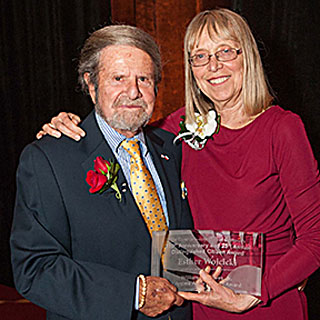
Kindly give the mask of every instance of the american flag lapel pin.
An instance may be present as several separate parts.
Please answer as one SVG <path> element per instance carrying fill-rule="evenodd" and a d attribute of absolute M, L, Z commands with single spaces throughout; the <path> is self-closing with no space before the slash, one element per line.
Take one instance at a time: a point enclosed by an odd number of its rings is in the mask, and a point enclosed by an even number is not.
<path fill-rule="evenodd" d="M 169 157 L 167 155 L 163 154 L 161 154 L 161 158 L 162 158 L 168 161 L 169 159 Z"/>

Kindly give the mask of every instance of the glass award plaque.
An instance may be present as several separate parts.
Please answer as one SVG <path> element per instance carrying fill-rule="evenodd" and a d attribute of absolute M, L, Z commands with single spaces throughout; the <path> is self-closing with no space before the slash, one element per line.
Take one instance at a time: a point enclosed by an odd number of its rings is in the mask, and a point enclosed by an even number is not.
<path fill-rule="evenodd" d="M 202 230 L 171 230 L 166 232 L 164 231 L 153 232 L 152 241 L 151 270 L 151 275 L 163 277 L 167 279 L 177 287 L 181 291 L 196 291 L 196 281 L 199 277 L 200 270 L 210 266 L 211 270 L 210 275 L 219 266 L 223 269 L 217 281 L 238 293 L 243 293 L 257 296 L 261 296 L 261 285 L 263 245 L 263 233 L 245 232 Z"/>

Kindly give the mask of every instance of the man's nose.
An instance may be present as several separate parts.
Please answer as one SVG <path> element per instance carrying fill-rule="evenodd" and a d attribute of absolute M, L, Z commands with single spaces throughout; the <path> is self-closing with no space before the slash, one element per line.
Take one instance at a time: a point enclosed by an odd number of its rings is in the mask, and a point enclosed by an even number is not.
<path fill-rule="evenodd" d="M 141 97 L 142 95 L 140 91 L 137 79 L 133 79 L 129 81 L 127 89 L 127 93 L 129 97 L 129 98 L 133 100 Z"/>

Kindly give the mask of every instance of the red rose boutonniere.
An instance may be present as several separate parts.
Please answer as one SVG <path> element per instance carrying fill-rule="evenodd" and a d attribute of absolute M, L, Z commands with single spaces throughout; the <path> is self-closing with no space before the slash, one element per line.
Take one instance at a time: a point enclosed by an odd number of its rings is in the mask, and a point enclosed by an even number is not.
<path fill-rule="evenodd" d="M 110 160 L 108 161 L 99 156 L 94 161 L 94 170 L 90 170 L 87 172 L 86 181 L 91 187 L 89 190 L 90 193 L 98 193 L 100 194 L 110 188 L 116 192 L 116 198 L 121 201 L 121 194 L 118 187 L 116 183 L 118 177 L 117 176 L 120 166 L 119 164 Z"/>

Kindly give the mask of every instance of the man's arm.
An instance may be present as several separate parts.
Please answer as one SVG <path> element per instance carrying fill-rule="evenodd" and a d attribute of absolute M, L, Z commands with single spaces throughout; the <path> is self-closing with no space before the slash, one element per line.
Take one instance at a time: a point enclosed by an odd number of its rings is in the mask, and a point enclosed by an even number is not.
<path fill-rule="evenodd" d="M 31 301 L 53 313 L 59 314 L 70 319 L 130 319 L 134 308 L 134 303 L 136 275 L 124 272 L 103 264 L 93 262 L 74 259 L 72 253 L 73 244 L 71 240 L 72 234 L 72 228 L 66 210 L 63 197 L 53 169 L 47 157 L 37 146 L 31 145 L 22 154 L 17 176 L 17 197 L 11 238 L 12 256 L 12 262 L 16 287 L 21 294 Z M 177 301 L 175 297 L 168 300 L 162 299 L 162 305 L 158 304 L 157 312 L 160 313 L 174 304 L 179 304 L 182 300 Z M 163 284 L 166 289 L 172 296 L 170 286 Z M 147 296 L 145 307 L 150 304 L 149 296 Z M 152 285 L 149 285 L 149 293 L 152 293 Z"/>

